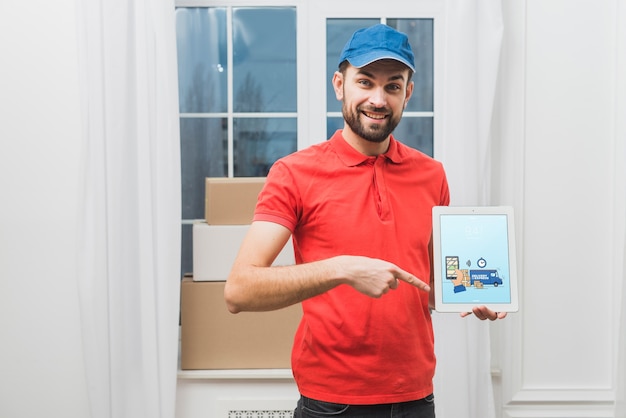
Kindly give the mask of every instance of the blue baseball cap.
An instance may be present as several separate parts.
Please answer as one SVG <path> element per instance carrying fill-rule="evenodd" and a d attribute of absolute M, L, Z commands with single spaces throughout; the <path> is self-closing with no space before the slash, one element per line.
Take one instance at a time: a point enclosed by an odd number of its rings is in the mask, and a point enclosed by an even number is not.
<path fill-rule="evenodd" d="M 378 60 L 385 59 L 392 59 L 402 62 L 415 72 L 414 55 L 406 35 L 384 24 L 378 24 L 370 27 L 357 30 L 346 44 L 341 52 L 339 60 L 339 65 L 346 60 L 354 67 L 360 68 Z"/>

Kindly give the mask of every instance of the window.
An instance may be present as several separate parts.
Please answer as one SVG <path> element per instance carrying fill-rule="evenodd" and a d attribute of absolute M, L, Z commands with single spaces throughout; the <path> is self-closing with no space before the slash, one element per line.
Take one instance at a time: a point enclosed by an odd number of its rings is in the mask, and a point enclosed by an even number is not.
<path fill-rule="evenodd" d="M 176 9 L 176 20 L 179 80 L 181 145 L 183 237 L 183 273 L 192 270 L 191 222 L 204 217 L 205 177 L 265 177 L 271 164 L 279 158 L 297 150 L 296 28 L 295 7 L 181 7 Z"/>
<path fill-rule="evenodd" d="M 182 149 L 183 215 L 185 219 L 203 218 L 204 177 L 218 177 L 244 177 L 265 176 L 272 163 L 278 158 L 296 150 L 297 144 L 296 119 L 297 115 L 296 64 L 296 25 L 294 8 L 195 7 L 176 9 L 179 73 L 180 115 Z"/>
<path fill-rule="evenodd" d="M 342 127 L 341 104 L 337 102 L 330 82 L 341 50 L 355 29 L 378 23 L 385 23 L 407 34 L 416 56 L 416 69 L 414 94 L 394 135 L 403 142 L 430 155 L 434 152 L 436 103 L 435 18 L 432 10 L 419 13 L 418 6 L 384 5 L 366 0 L 337 2 L 329 0 L 318 0 L 314 2 L 261 1 L 257 0 L 230 2 L 214 0 L 201 0 L 188 3 L 178 0 L 176 12 L 176 25 L 178 54 L 181 138 L 183 238 L 182 272 L 192 272 L 192 222 L 204 217 L 204 177 L 236 177 L 265 176 L 273 163 L 280 157 L 330 137 L 335 130 Z M 428 7 L 434 3 L 430 0 L 420 0 Z"/>

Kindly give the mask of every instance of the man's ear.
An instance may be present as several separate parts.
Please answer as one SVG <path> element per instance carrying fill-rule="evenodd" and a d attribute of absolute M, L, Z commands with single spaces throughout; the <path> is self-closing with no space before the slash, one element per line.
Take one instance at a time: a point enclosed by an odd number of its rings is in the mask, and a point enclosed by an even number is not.
<path fill-rule="evenodd" d="M 333 76 L 332 83 L 335 92 L 336 98 L 339 101 L 343 100 L 343 86 L 344 80 L 342 72 L 336 71 Z"/>
<path fill-rule="evenodd" d="M 414 82 L 412 81 L 410 81 L 406 89 L 406 95 L 403 109 L 405 109 L 407 105 L 409 100 L 412 95 L 414 87 Z"/>

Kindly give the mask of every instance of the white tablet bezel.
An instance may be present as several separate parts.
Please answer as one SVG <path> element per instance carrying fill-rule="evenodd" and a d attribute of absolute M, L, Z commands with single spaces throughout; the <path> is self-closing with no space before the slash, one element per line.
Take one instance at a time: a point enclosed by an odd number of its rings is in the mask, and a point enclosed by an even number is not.
<path fill-rule="evenodd" d="M 515 241 L 514 215 L 512 206 L 476 206 L 472 207 L 436 206 L 432 208 L 433 222 L 433 262 L 435 305 L 435 310 L 439 312 L 470 312 L 474 306 L 485 306 L 496 312 L 515 312 L 519 310 Z M 501 231 L 497 231 L 499 239 L 505 242 L 507 246 L 506 253 L 508 260 L 508 271 L 502 272 L 496 269 L 503 283 L 499 286 L 486 284 L 482 289 L 472 288 L 471 279 L 465 289 L 473 292 L 471 294 L 464 291 L 458 293 L 450 293 L 454 286 L 450 279 L 446 277 L 447 267 L 445 257 L 450 257 L 450 261 L 454 263 L 454 257 L 459 258 L 460 254 L 442 255 L 442 246 L 446 245 L 446 237 L 442 237 L 441 222 L 443 216 L 470 216 L 473 222 L 480 221 L 482 215 L 503 215 L 506 220 L 506 225 Z M 509 296 L 508 300 L 500 300 L 496 297 L 476 298 L 482 292 L 488 292 L 490 288 L 496 288 L 505 289 L 508 281 Z M 468 273 L 470 269 L 477 273 L 481 272 L 480 264 L 487 263 L 487 266 L 482 266 L 483 271 L 490 270 L 485 258 L 480 257 L 477 264 L 473 269 L 469 267 L 477 260 L 466 260 Z M 475 238 L 471 235 L 467 240 Z M 460 268 L 460 258 L 457 262 Z M 493 290 L 489 296 L 494 296 Z M 488 260 L 490 255 L 485 254 Z"/>

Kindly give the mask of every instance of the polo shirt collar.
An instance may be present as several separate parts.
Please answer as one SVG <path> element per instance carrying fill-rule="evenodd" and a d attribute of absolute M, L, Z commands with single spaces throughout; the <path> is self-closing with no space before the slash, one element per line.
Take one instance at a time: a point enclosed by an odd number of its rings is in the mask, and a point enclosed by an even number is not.
<path fill-rule="evenodd" d="M 349 145 L 342 135 L 342 130 L 337 130 L 330 139 L 331 142 L 337 154 L 343 163 L 347 166 L 356 166 L 372 158 L 361 153 Z M 398 143 L 391 134 L 389 147 L 386 153 L 381 155 L 396 164 L 400 164 L 403 161 L 398 148 Z"/>

